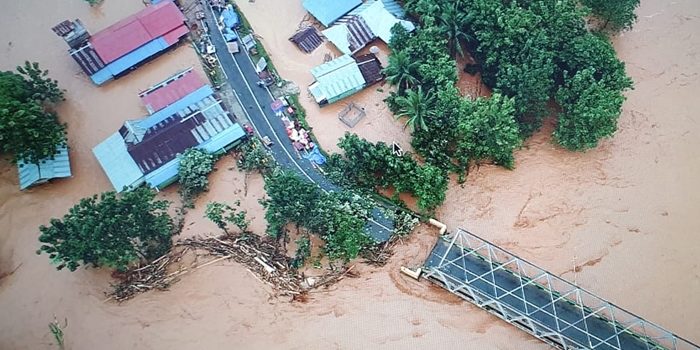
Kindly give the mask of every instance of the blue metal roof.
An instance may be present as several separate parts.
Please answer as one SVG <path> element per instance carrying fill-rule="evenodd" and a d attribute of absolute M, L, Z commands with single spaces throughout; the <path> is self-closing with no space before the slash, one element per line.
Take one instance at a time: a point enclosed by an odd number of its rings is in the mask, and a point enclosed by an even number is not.
<path fill-rule="evenodd" d="M 148 185 L 153 188 L 161 189 L 167 185 L 172 183 L 178 178 L 178 174 L 180 161 L 180 155 L 145 176 L 145 180 Z"/>
<path fill-rule="evenodd" d="M 116 191 L 121 192 L 126 185 L 127 190 L 139 185 L 144 182 L 144 175 L 128 152 L 124 140 L 118 131 L 93 148 L 93 153 L 97 159 Z"/>
<path fill-rule="evenodd" d="M 20 160 L 17 165 L 19 175 L 20 189 L 23 190 L 33 185 L 42 183 L 55 178 L 63 178 L 71 176 L 70 164 L 68 150 L 66 146 L 64 146 L 57 149 L 57 152 L 52 159 L 48 158 L 41 160 L 38 164 L 26 163 Z"/>
<path fill-rule="evenodd" d="M 349 55 L 345 55 L 336 59 L 313 68 L 311 72 L 316 81 L 308 88 L 318 104 L 325 100 L 330 103 L 362 89 L 366 83 L 362 74 L 355 60 Z"/>
<path fill-rule="evenodd" d="M 303 0 L 303 7 L 324 25 L 327 27 L 335 21 L 356 7 L 362 4 L 362 0 Z"/>
<path fill-rule="evenodd" d="M 217 153 L 224 149 L 228 146 L 244 137 L 247 134 L 237 122 L 230 127 L 222 131 L 205 142 L 197 147 L 198 148 L 205 150 L 210 153 Z"/>
<path fill-rule="evenodd" d="M 95 84 L 100 85 L 112 79 L 116 76 L 122 73 L 171 46 L 167 42 L 162 36 L 149 42 L 135 50 L 123 56 L 107 65 L 99 71 L 92 75 L 91 78 Z"/>
<path fill-rule="evenodd" d="M 166 107 L 144 119 L 133 122 L 140 128 L 147 129 L 161 122 L 171 116 L 193 105 L 210 96 L 214 93 L 213 89 L 209 85 L 205 85 Z"/>

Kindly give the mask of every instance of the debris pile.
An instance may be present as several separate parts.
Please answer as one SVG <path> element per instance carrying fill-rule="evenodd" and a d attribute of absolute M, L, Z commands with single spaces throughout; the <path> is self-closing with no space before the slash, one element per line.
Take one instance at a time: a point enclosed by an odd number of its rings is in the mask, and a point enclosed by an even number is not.
<path fill-rule="evenodd" d="M 141 293 L 155 289 L 166 290 L 180 279 L 182 275 L 223 260 L 231 259 L 243 265 L 258 280 L 272 288 L 275 296 L 289 296 L 294 301 L 305 302 L 308 298 L 308 292 L 314 289 L 326 288 L 346 277 L 357 277 L 351 270 L 354 266 L 330 271 L 321 276 L 307 278 L 291 266 L 291 259 L 281 252 L 277 241 L 267 237 L 263 238 L 254 234 L 242 234 L 240 235 L 226 235 L 218 237 L 198 237 L 186 239 L 175 244 L 171 252 L 146 265 L 140 266 L 115 276 L 121 281 L 112 286 L 112 290 L 107 293 L 108 299 L 120 302 L 130 299 Z M 195 253 L 197 258 L 193 264 L 186 264 L 182 261 L 188 251 Z M 199 265 L 196 260 L 203 256 L 212 258 Z"/>

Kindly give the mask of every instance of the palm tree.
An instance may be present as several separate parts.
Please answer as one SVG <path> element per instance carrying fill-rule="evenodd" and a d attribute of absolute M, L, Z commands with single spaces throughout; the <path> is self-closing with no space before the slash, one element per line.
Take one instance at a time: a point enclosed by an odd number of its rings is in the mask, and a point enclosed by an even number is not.
<path fill-rule="evenodd" d="M 415 131 L 417 127 L 427 132 L 428 128 L 426 122 L 426 118 L 433 115 L 433 106 L 434 96 L 429 93 L 424 93 L 421 87 L 418 86 L 417 90 L 407 90 L 404 96 L 400 96 L 396 98 L 396 102 L 399 106 L 399 110 L 397 114 L 397 119 L 403 117 L 408 117 L 404 127 L 410 126 L 411 130 Z"/>
<path fill-rule="evenodd" d="M 453 57 L 457 53 L 459 53 L 461 57 L 464 57 L 464 51 L 462 47 L 462 42 L 469 42 L 472 38 L 465 30 L 468 20 L 467 14 L 460 9 L 461 1 L 453 1 L 455 2 L 450 2 L 442 8 L 441 14 L 438 18 L 438 25 L 448 38 L 448 46 L 450 49 L 450 53 Z"/>
<path fill-rule="evenodd" d="M 384 70 L 388 80 L 391 84 L 399 86 L 399 90 L 408 89 L 420 83 L 416 76 L 417 76 L 418 62 L 411 60 L 406 51 L 396 51 L 389 56 L 389 64 Z"/>

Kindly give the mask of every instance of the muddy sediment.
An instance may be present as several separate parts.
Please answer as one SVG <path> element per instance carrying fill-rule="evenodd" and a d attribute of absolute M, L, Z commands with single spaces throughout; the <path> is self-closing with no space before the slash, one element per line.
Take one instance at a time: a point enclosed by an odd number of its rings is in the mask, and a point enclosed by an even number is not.
<path fill-rule="evenodd" d="M 110 273 L 93 269 L 56 272 L 45 255 L 36 256 L 38 226 L 64 214 L 80 198 L 112 188 L 90 150 L 127 120 L 146 115 L 136 93 L 180 69 L 199 65 L 194 52 L 185 44 L 123 78 L 95 88 L 66 53 L 67 45 L 49 30 L 52 25 L 66 19 L 79 18 L 94 32 L 143 7 L 139 0 L 108 1 L 94 9 L 82 1 L 29 1 L 3 3 L 0 70 L 12 69 L 26 59 L 41 62 L 68 92 L 58 111 L 68 128 L 74 177 L 20 192 L 15 168 L 4 160 L 0 164 L 0 247 L 0 339 L 1 349 L 54 349 L 47 325 L 55 316 L 69 319 L 64 338 L 69 349 L 314 348 L 464 348 L 464 344 L 483 349 L 547 349 L 542 343 L 441 290 L 406 278 L 397 272 L 400 265 L 417 266 L 425 258 L 437 235 L 425 226 L 396 248 L 396 254 L 385 268 L 358 267 L 360 278 L 346 280 L 300 305 L 272 297 L 268 289 L 235 262 L 211 266 L 189 275 L 166 292 L 147 293 L 121 305 L 104 302 Z M 700 309 L 698 263 L 700 212 L 700 140 L 697 120 L 700 65 L 700 6 L 693 0 L 672 2 L 644 0 L 635 29 L 618 37 L 614 43 L 636 85 L 628 94 L 617 135 L 587 153 L 571 153 L 554 146 L 548 136 L 552 124 L 529 140 L 516 155 L 517 167 L 513 172 L 486 165 L 472 171 L 463 187 L 454 183 L 437 217 L 452 227 L 462 227 L 493 241 L 529 260 L 695 342 L 700 342 Z M 308 69 L 322 62 L 324 54 L 335 50 L 327 45 L 307 56 L 287 41 L 305 15 L 299 1 L 259 0 L 239 3 L 266 46 L 282 76 L 299 84 L 309 121 L 324 148 L 335 152 L 337 139 L 347 130 L 373 141 L 397 142 L 409 150 L 410 138 L 381 102 L 390 87 L 377 85 L 335 105 L 319 109 L 304 92 L 312 78 Z M 239 198 L 252 219 L 251 230 L 264 232 L 264 213 L 258 201 L 263 195 L 261 176 L 240 174 L 229 156 L 218 163 L 211 188 L 187 215 L 183 237 L 217 231 L 215 226 L 202 217 L 205 204 L 212 200 L 232 202 Z M 351 100 L 367 109 L 367 117 L 350 130 L 337 119 L 337 112 Z M 175 186 L 162 193 L 165 198 L 176 199 Z M 379 57 L 386 63 L 386 50 Z"/>

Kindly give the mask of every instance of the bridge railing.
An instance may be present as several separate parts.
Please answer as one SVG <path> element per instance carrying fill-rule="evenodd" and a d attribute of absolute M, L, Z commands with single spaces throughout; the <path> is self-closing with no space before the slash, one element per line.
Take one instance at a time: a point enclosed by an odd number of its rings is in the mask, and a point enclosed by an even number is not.
<path fill-rule="evenodd" d="M 450 241 L 439 241 L 425 265 L 426 276 L 452 292 L 550 344 L 565 349 L 645 349 L 700 350 L 698 346 L 599 297 L 475 235 L 461 229 L 450 238 Z"/>

